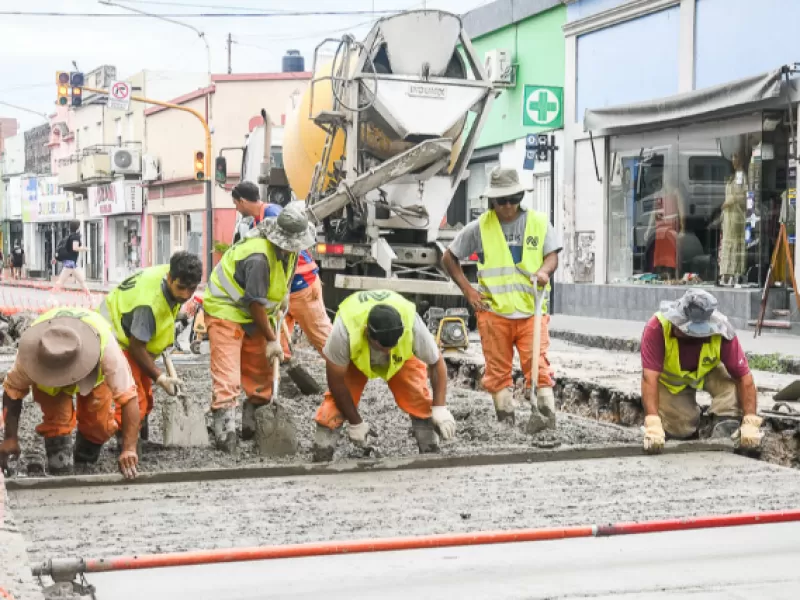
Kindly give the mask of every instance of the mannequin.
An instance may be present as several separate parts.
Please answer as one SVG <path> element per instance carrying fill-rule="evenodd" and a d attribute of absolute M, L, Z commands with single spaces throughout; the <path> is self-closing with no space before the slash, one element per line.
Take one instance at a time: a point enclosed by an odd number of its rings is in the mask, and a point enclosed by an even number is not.
<path fill-rule="evenodd" d="M 719 258 L 720 272 L 720 285 L 727 286 L 734 286 L 745 271 L 745 219 L 748 184 L 743 148 L 733 153 L 731 160 L 734 172 L 726 184 L 725 200 L 721 207 L 722 229 Z"/>
<path fill-rule="evenodd" d="M 673 185 L 669 185 L 658 202 L 658 209 L 652 213 L 651 227 L 655 226 L 655 243 L 653 261 L 654 270 L 659 274 L 660 278 L 669 281 L 674 280 L 680 277 L 679 253 L 678 244 L 679 234 L 683 233 L 685 226 L 683 210 L 683 204 L 679 189 Z"/>

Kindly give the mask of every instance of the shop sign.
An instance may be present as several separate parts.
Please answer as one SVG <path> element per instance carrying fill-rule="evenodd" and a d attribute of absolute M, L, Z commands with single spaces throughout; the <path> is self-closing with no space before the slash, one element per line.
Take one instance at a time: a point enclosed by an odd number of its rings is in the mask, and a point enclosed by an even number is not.
<path fill-rule="evenodd" d="M 4 209 L 3 219 L 12 220 L 17 220 L 21 218 L 22 212 L 22 177 L 11 177 L 8 181 L 6 198 L 6 202 Z"/>
<path fill-rule="evenodd" d="M 141 186 L 132 182 L 116 181 L 109 184 L 89 187 L 88 192 L 88 212 L 90 217 L 94 218 L 120 214 L 134 214 L 142 212 L 142 204 L 143 192 Z"/>
<path fill-rule="evenodd" d="M 58 222 L 69 221 L 75 218 L 74 195 L 61 189 L 58 184 L 58 177 L 51 177 L 36 178 L 35 195 L 28 205 L 29 222 Z"/>
<path fill-rule="evenodd" d="M 563 127 L 563 87 L 525 85 L 523 97 L 523 126 L 531 127 L 558 128 Z"/>

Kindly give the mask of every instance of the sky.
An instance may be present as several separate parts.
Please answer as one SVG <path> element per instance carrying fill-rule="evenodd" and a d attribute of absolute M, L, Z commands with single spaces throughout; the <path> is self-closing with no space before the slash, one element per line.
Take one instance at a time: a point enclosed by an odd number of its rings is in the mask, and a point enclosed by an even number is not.
<path fill-rule="evenodd" d="M 151 17 L 136 15 L 120 7 L 103 5 L 99 0 L 0 0 L 0 102 L 15 104 L 40 114 L 51 114 L 56 98 L 55 72 L 73 70 L 72 61 L 85 73 L 102 64 L 116 65 L 118 76 L 123 78 L 144 70 L 206 73 L 208 61 L 205 46 L 197 34 L 189 29 Z M 326 37 L 338 37 L 347 32 L 362 40 L 374 18 L 381 16 L 380 12 L 428 7 L 462 14 L 491 0 L 321 0 L 111 0 L 117 4 L 156 14 L 219 13 L 245 13 L 245 17 L 174 17 L 204 32 L 210 48 L 212 73 L 227 73 L 227 36 L 232 35 L 232 68 L 234 73 L 280 71 L 282 57 L 288 49 L 299 49 L 306 59 L 306 68 L 310 70 L 314 47 Z M 0 116 L 16 118 L 24 130 L 42 123 L 43 117 L 0 104 Z M 255 11 L 291 12 L 360 11 L 365 14 L 253 17 Z M 108 14 L 117 17 L 83 16 L 35 16 L 2 14 L 3 11 Z"/>

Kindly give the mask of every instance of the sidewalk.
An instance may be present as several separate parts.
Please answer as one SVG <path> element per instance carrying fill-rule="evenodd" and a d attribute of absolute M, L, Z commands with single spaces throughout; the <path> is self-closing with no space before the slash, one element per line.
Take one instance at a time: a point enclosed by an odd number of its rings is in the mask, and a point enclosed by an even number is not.
<path fill-rule="evenodd" d="M 638 352 L 640 340 L 645 323 L 637 321 L 592 318 L 558 314 L 551 316 L 549 331 L 552 337 L 581 345 L 611 350 Z M 800 374 L 800 336 L 772 333 L 764 333 L 756 339 L 752 330 L 739 330 L 738 334 L 741 344 L 749 357 L 781 355 L 778 362 L 782 362 L 787 372 Z"/>
<path fill-rule="evenodd" d="M 0 282 L 0 286 L 39 289 L 47 291 L 52 290 L 55 284 L 54 280 L 49 281 L 45 280 L 31 279 L 16 280 L 4 277 Z M 87 286 L 91 292 L 100 293 L 108 293 L 113 286 L 92 281 L 87 281 Z M 80 287 L 73 283 L 64 286 L 63 291 L 82 291 Z"/>

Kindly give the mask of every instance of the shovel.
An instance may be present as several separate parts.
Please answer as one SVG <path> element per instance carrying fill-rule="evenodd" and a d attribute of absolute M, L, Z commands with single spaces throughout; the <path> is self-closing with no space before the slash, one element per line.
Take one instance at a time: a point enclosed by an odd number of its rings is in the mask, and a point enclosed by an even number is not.
<path fill-rule="evenodd" d="M 173 399 L 168 399 L 162 406 L 162 430 L 163 442 L 165 446 L 180 446 L 184 447 L 203 446 L 208 445 L 208 433 L 206 427 L 205 412 L 200 407 L 189 402 L 184 391 L 179 388 L 177 396 Z M 169 378 L 177 378 L 177 374 L 169 352 L 163 352 L 162 357 Z"/>
<path fill-rule="evenodd" d="M 531 382 L 531 394 L 530 398 L 531 410 L 531 416 L 526 427 L 527 434 L 536 434 L 548 428 L 548 418 L 542 414 L 538 406 L 537 397 L 538 366 L 541 344 L 541 331 L 543 306 L 546 295 L 546 288 L 539 288 L 535 282 L 535 289 L 534 294 L 535 304 L 534 325 L 532 355 L 532 361 L 530 378 Z"/>
<path fill-rule="evenodd" d="M 285 334 L 291 355 L 287 365 L 287 373 L 290 378 L 304 395 L 322 394 L 323 390 L 319 383 L 310 374 L 298 361 L 294 353 L 294 349 L 291 340 L 291 335 L 288 326 L 284 319 L 281 324 L 284 335 Z"/>

